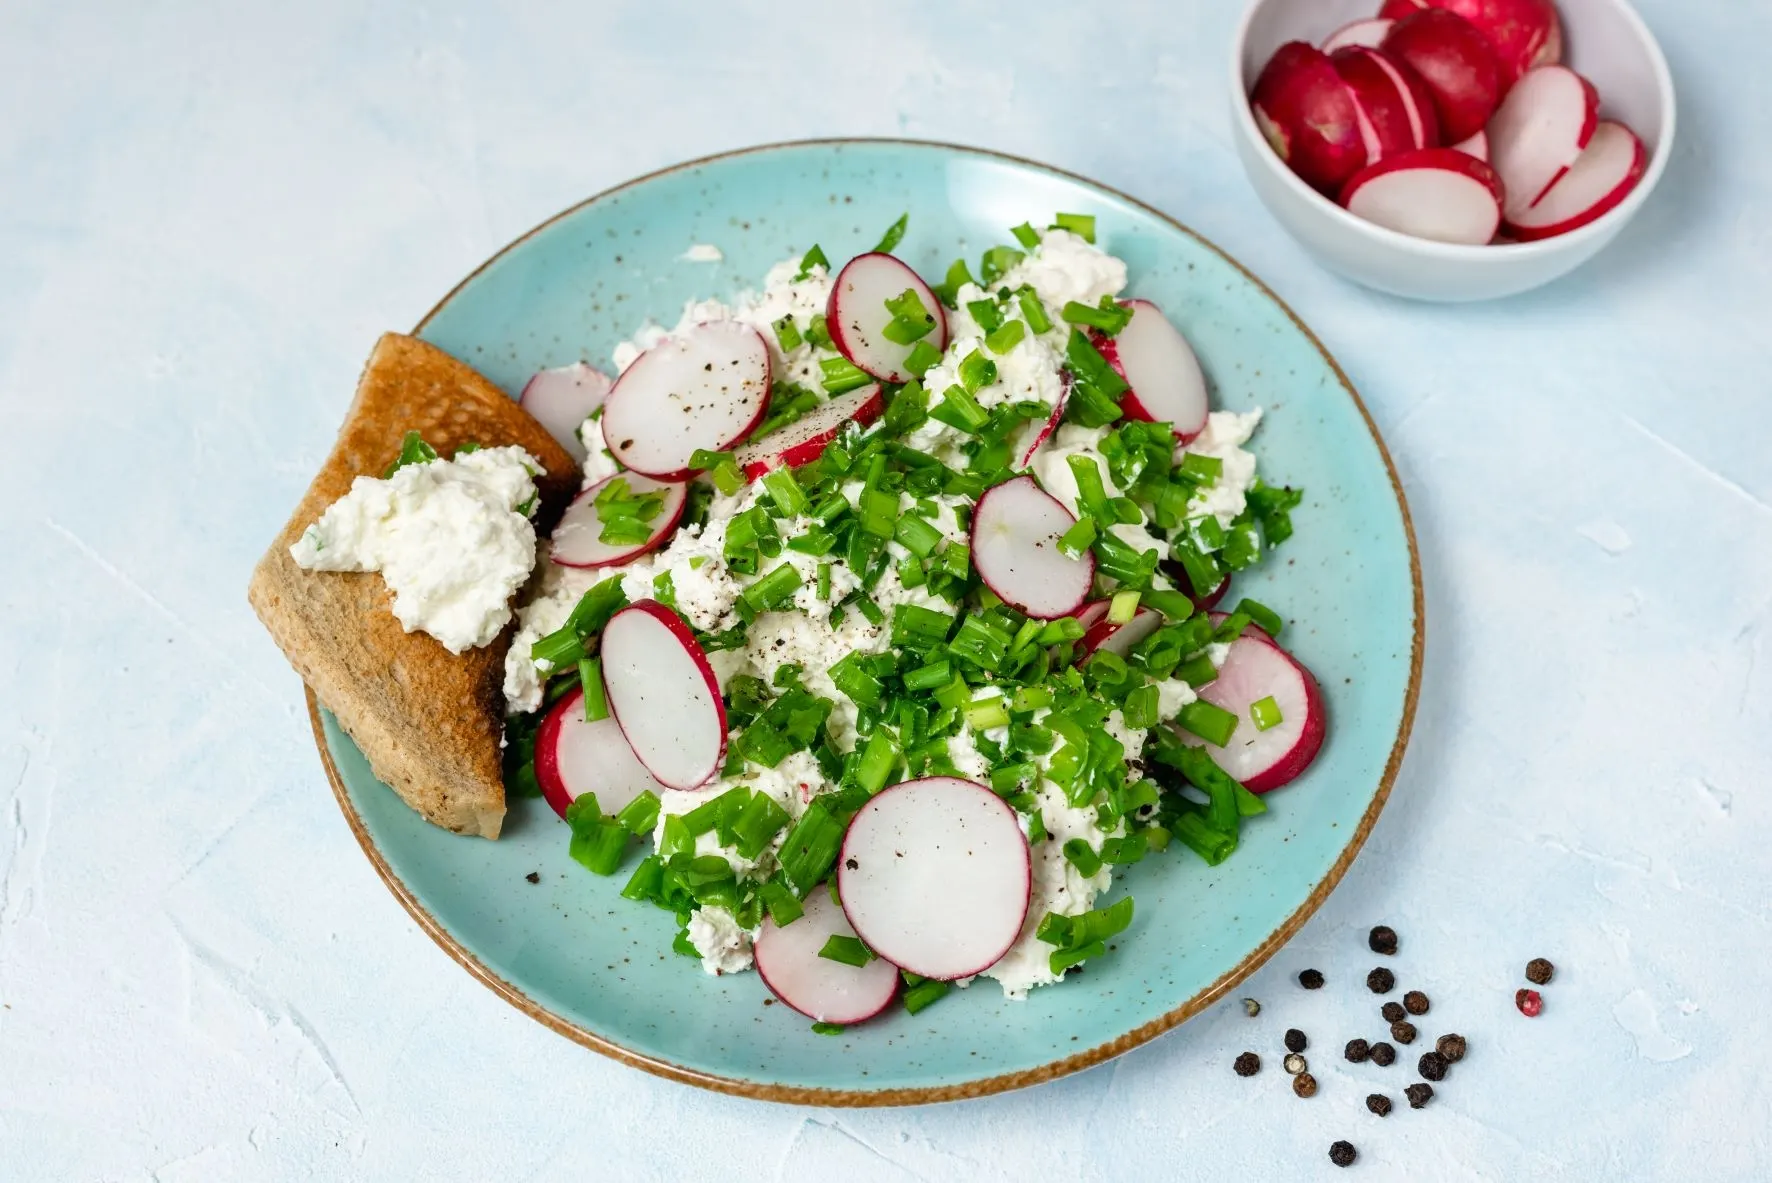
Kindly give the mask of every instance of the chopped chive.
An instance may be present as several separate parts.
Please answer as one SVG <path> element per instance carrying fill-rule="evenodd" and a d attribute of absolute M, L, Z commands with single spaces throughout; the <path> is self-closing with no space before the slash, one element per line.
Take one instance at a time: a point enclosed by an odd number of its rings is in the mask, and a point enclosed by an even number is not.
<path fill-rule="evenodd" d="M 383 473 L 383 480 L 392 477 L 396 471 L 409 465 L 429 462 L 438 459 L 438 454 L 422 437 L 418 431 L 407 431 L 403 437 L 400 450 L 396 458 Z"/>
<path fill-rule="evenodd" d="M 907 690 L 916 691 L 931 690 L 946 684 L 950 680 L 952 672 L 951 662 L 943 660 L 908 671 L 903 676 L 903 684 Z"/>
<path fill-rule="evenodd" d="M 1098 532 L 1093 518 L 1083 515 L 1061 535 L 1058 543 L 1060 552 L 1070 558 L 1078 558 L 1091 547 L 1095 540 Z"/>
<path fill-rule="evenodd" d="M 888 229 L 873 250 L 878 253 L 889 253 L 895 249 L 903 239 L 908 225 L 908 211 L 899 217 Z"/>
<path fill-rule="evenodd" d="M 822 312 L 811 316 L 805 336 L 814 346 L 825 349 L 834 349 L 834 343 L 829 334 L 826 316 Z"/>
<path fill-rule="evenodd" d="M 1077 235 L 1093 245 L 1095 241 L 1095 216 L 1066 213 L 1055 214 L 1053 228 L 1066 230 Z"/>
<path fill-rule="evenodd" d="M 1012 708 L 1018 712 L 1031 712 L 1051 705 L 1054 697 L 1051 688 L 1044 686 L 1027 686 L 1018 688 L 1012 698 Z"/>
<path fill-rule="evenodd" d="M 983 285 L 987 287 L 1003 276 L 1025 257 L 1024 253 L 1011 247 L 1000 245 L 988 249 L 982 257 L 980 273 Z"/>
<path fill-rule="evenodd" d="M 792 517 L 804 513 L 810 505 L 807 496 L 796 480 L 791 469 L 783 467 L 766 474 L 762 479 L 762 483 L 770 498 L 783 515 Z"/>
<path fill-rule="evenodd" d="M 1022 246 L 1030 250 L 1036 248 L 1040 242 L 1040 235 L 1029 223 L 1025 222 L 1012 228 L 1011 233 Z"/>
<path fill-rule="evenodd" d="M 821 384 L 826 392 L 832 395 L 845 393 L 873 383 L 875 379 L 846 359 L 839 357 L 820 359 Z"/>
<path fill-rule="evenodd" d="M 819 245 L 814 244 L 802 258 L 799 271 L 795 278 L 796 282 L 806 279 L 814 266 L 829 268 L 830 264 L 828 259 Z"/>
<path fill-rule="evenodd" d="M 831 1036 L 844 1034 L 846 1028 L 840 1024 L 818 1021 L 811 1024 L 811 1030 L 817 1034 Z"/>
<path fill-rule="evenodd" d="M 1193 480 L 1197 484 L 1210 486 L 1216 483 L 1222 474 L 1223 463 L 1221 459 L 1191 452 L 1185 452 L 1178 470 L 1182 476 Z"/>
<path fill-rule="evenodd" d="M 1258 731 L 1266 731 L 1281 724 L 1284 720 L 1281 711 L 1274 697 L 1270 695 L 1254 702 L 1250 708 L 1251 718 Z"/>
<path fill-rule="evenodd" d="M 600 658 L 584 657 L 578 663 L 580 682 L 583 693 L 584 717 L 586 722 L 596 722 L 608 717 L 609 711 L 600 666 Z"/>
<path fill-rule="evenodd" d="M 583 656 L 583 641 L 575 630 L 568 625 L 539 639 L 531 646 L 531 659 L 539 665 L 545 665 L 549 671 L 571 666 Z"/>
<path fill-rule="evenodd" d="M 1098 873 L 1102 865 L 1102 859 L 1084 838 L 1073 838 L 1065 842 L 1062 849 L 1065 859 L 1077 868 L 1078 872 L 1086 877 L 1091 877 Z"/>
<path fill-rule="evenodd" d="M 967 722 L 976 732 L 998 727 L 1006 727 L 1010 721 L 1004 698 L 1000 695 L 976 698 L 967 703 L 964 709 L 964 714 Z"/>
<path fill-rule="evenodd" d="M 1073 325 L 1085 325 L 1097 329 L 1110 336 L 1116 335 L 1123 330 L 1132 317 L 1132 311 L 1113 303 L 1110 298 L 1104 297 L 1102 305 L 1092 307 L 1076 301 L 1068 301 L 1061 310 L 1061 319 Z"/>
<path fill-rule="evenodd" d="M 805 341 L 790 314 L 773 323 L 773 327 L 782 354 L 790 353 Z"/>
<path fill-rule="evenodd" d="M 1037 293 L 1030 288 L 1023 288 L 1018 295 L 1018 300 L 1023 316 L 1029 327 L 1035 334 L 1042 334 L 1051 330 L 1051 322 Z"/>
<path fill-rule="evenodd" d="M 974 435 L 989 422 L 989 414 L 977 401 L 975 397 L 960 384 L 954 384 L 947 388 L 940 403 L 929 412 L 930 416 L 957 429 Z M 982 356 L 975 352 L 970 357 Z"/>
<path fill-rule="evenodd" d="M 1222 747 L 1229 741 L 1238 723 L 1238 717 L 1233 713 L 1201 698 L 1181 708 L 1176 720 L 1181 727 L 1200 738 L 1215 746 Z"/>
<path fill-rule="evenodd" d="M 660 809 L 660 801 L 657 795 L 650 790 L 644 790 L 618 813 L 615 820 L 632 835 L 639 836 L 650 835 L 655 828 Z"/>
<path fill-rule="evenodd" d="M 1243 598 L 1236 607 L 1235 612 L 1249 616 L 1251 621 L 1272 637 L 1278 637 L 1284 626 L 1283 620 L 1276 612 L 1259 602 L 1249 598 Z"/>
<path fill-rule="evenodd" d="M 803 908 L 798 898 L 780 879 L 771 879 L 760 885 L 759 894 L 771 918 L 778 927 L 784 927 L 803 916 Z"/>
<path fill-rule="evenodd" d="M 829 601 L 831 594 L 832 565 L 828 562 L 820 562 L 817 567 L 816 584 L 816 590 L 817 598 L 822 601 Z"/>
<path fill-rule="evenodd" d="M 1140 606 L 1141 593 L 1135 589 L 1116 592 L 1112 598 L 1107 618 L 1111 622 L 1117 624 L 1128 624 L 1136 615 Z"/>
<path fill-rule="evenodd" d="M 1021 321 L 1006 321 L 996 330 L 988 334 L 985 340 L 986 347 L 992 352 L 999 355 L 1007 354 L 1022 341 L 1026 334 L 1026 325 Z"/>
<path fill-rule="evenodd" d="M 903 1004 L 908 1013 L 915 1015 L 944 996 L 951 990 L 951 984 L 946 981 L 926 979 L 909 985 L 903 995 Z"/>
<path fill-rule="evenodd" d="M 978 324 L 981 330 L 987 334 L 991 333 L 1002 325 L 1004 317 L 995 299 L 987 298 L 969 302 L 966 306 L 966 310 Z"/>
<path fill-rule="evenodd" d="M 968 394 L 975 394 L 979 389 L 997 382 L 998 372 L 995 363 L 986 358 L 981 351 L 974 350 L 961 361 L 958 371 L 959 380 Z"/>
<path fill-rule="evenodd" d="M 939 299 L 947 306 L 951 308 L 957 307 L 957 293 L 963 285 L 975 283 L 965 259 L 956 259 L 950 266 L 942 283 L 936 286 L 934 290 Z"/>
<path fill-rule="evenodd" d="M 833 933 L 818 953 L 819 957 L 858 968 L 866 965 L 875 958 L 873 953 L 857 938 Z"/>
<path fill-rule="evenodd" d="M 920 379 L 940 361 L 941 353 L 925 340 L 918 340 L 903 362 L 904 369 L 915 377 Z"/>
<path fill-rule="evenodd" d="M 907 514 L 897 520 L 895 538 L 920 559 L 929 557 L 943 540 L 943 536 L 939 530 L 924 519 L 913 514 Z"/>

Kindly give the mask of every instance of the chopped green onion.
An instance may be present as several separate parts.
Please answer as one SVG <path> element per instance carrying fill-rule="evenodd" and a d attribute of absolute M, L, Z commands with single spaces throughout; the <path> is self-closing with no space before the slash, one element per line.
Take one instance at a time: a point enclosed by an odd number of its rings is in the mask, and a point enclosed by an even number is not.
<path fill-rule="evenodd" d="M 1200 485 L 1210 486 L 1216 484 L 1222 474 L 1223 462 L 1220 458 L 1208 456 L 1192 452 L 1185 452 L 1179 468 L 1180 475 Z"/>
<path fill-rule="evenodd" d="M 784 927 L 803 916 L 803 908 L 798 898 L 780 879 L 771 879 L 760 885 L 759 894 L 771 918 L 778 927 Z"/>
<path fill-rule="evenodd" d="M 622 827 L 635 836 L 649 835 L 655 830 L 660 808 L 660 801 L 657 795 L 650 790 L 644 790 L 618 813 L 615 819 Z"/>
<path fill-rule="evenodd" d="M 997 382 L 998 372 L 996 365 L 981 352 L 974 350 L 962 360 L 958 369 L 958 376 L 967 393 L 974 394 L 980 389 Z"/>
<path fill-rule="evenodd" d="M 857 511 L 862 531 L 877 538 L 890 539 L 897 533 L 899 501 L 898 495 L 878 488 L 864 487 L 859 494 Z M 865 563 L 852 565 L 865 567 Z"/>
<path fill-rule="evenodd" d="M 1177 666 L 1173 676 L 1186 682 L 1195 689 L 1215 681 L 1219 672 L 1207 655 L 1202 653 Z"/>
<path fill-rule="evenodd" d="M 805 336 L 814 346 L 825 349 L 834 349 L 834 343 L 829 334 L 827 319 L 823 312 L 811 316 Z"/>
<path fill-rule="evenodd" d="M 1159 589 L 1148 589 L 1142 593 L 1141 604 L 1159 612 L 1169 621 L 1184 621 L 1194 613 L 1193 601 L 1181 592 Z"/>
<path fill-rule="evenodd" d="M 1057 213 L 1055 217 L 1053 228 L 1065 230 L 1077 235 L 1093 245 L 1095 241 L 1095 216 L 1066 213 Z"/>
<path fill-rule="evenodd" d="M 1086 877 L 1091 877 L 1098 873 L 1102 865 L 1102 859 L 1084 838 L 1073 838 L 1065 842 L 1062 849 L 1065 859 L 1077 868 L 1078 872 Z"/>
<path fill-rule="evenodd" d="M 1127 727 L 1135 731 L 1143 731 L 1155 727 L 1159 721 L 1159 693 L 1156 686 L 1148 683 L 1131 692 L 1124 701 L 1122 711 Z"/>
<path fill-rule="evenodd" d="M 833 933 L 818 953 L 820 958 L 859 968 L 864 966 L 874 959 L 874 954 L 857 938 Z"/>
<path fill-rule="evenodd" d="M 648 901 L 657 899 L 662 889 L 664 860 L 657 855 L 651 855 L 642 860 L 620 893 L 623 898 L 634 901 Z"/>
<path fill-rule="evenodd" d="M 831 1036 L 842 1035 L 846 1029 L 844 1025 L 819 1021 L 815 1021 L 811 1026 L 811 1030 L 816 1034 Z"/>
<path fill-rule="evenodd" d="M 858 595 L 851 602 L 856 609 L 874 626 L 878 626 L 884 622 L 884 613 L 871 598 L 864 595 Z"/>
<path fill-rule="evenodd" d="M 827 675 L 839 691 L 859 706 L 868 707 L 880 705 L 884 698 L 884 690 L 879 680 L 865 668 L 861 654 L 852 650 L 830 666 Z"/>
<path fill-rule="evenodd" d="M 924 519 L 913 514 L 907 514 L 897 520 L 895 535 L 898 541 L 919 558 L 928 558 L 943 540 L 943 536 L 939 530 Z"/>
<path fill-rule="evenodd" d="M 594 794 L 586 793 L 575 799 L 566 811 L 566 819 L 572 831 L 569 849 L 569 856 L 596 875 L 611 875 L 617 869 L 630 837 L 629 831 L 615 820 L 602 817 Z"/>
<path fill-rule="evenodd" d="M 948 614 L 916 604 L 899 604 L 894 607 L 891 641 L 895 646 L 917 652 L 926 652 L 944 640 L 953 623 L 953 618 Z"/>
<path fill-rule="evenodd" d="M 975 282 L 964 259 L 957 259 L 950 265 L 943 282 L 934 288 L 935 293 L 944 304 L 951 308 L 957 307 L 957 293 L 962 286 Z"/>
<path fill-rule="evenodd" d="M 927 979 L 908 986 L 903 995 L 903 1003 L 907 1012 L 914 1015 L 948 994 L 951 988 L 951 983 L 939 980 Z"/>
<path fill-rule="evenodd" d="M 986 347 L 995 354 L 1003 355 L 1008 353 L 1025 338 L 1027 326 L 1021 321 L 1006 321 L 996 330 L 989 333 L 985 339 Z"/>
<path fill-rule="evenodd" d="M 741 598 L 758 612 L 770 611 L 781 607 L 789 601 L 802 584 L 802 579 L 798 570 L 789 563 L 781 563 L 743 592 Z"/>
<path fill-rule="evenodd" d="M 1100 330 L 1111 337 L 1123 330 L 1132 317 L 1132 310 L 1116 305 L 1110 297 L 1104 296 L 1101 305 L 1094 307 L 1075 301 L 1068 301 L 1061 310 L 1061 320 L 1074 325 L 1086 325 Z"/>
<path fill-rule="evenodd" d="M 1194 812 L 1182 813 L 1176 820 L 1172 828 L 1173 836 L 1213 866 L 1219 865 L 1237 848 L 1238 835 L 1215 829 L 1209 825 L 1201 814 Z"/>
<path fill-rule="evenodd" d="M 579 660 L 578 667 L 581 687 L 583 691 L 584 718 L 586 722 L 597 722 L 610 716 L 600 666 L 600 658 L 584 657 Z"/>
<path fill-rule="evenodd" d="M 1086 514 L 1080 518 L 1061 535 L 1058 543 L 1060 552 L 1070 558 L 1077 558 L 1090 548 L 1096 539 L 1098 532 L 1094 519 Z"/>
<path fill-rule="evenodd" d="M 537 640 L 531 647 L 531 659 L 539 665 L 544 665 L 550 671 L 568 667 L 581 659 L 584 653 L 583 641 L 576 631 L 569 627 L 564 627 Z"/>
<path fill-rule="evenodd" d="M 1026 686 L 1017 689 L 1011 700 L 1012 709 L 1018 712 L 1031 712 L 1051 705 L 1053 701 L 1053 691 L 1047 686 Z"/>
<path fill-rule="evenodd" d="M 807 496 L 796 480 L 791 469 L 779 468 L 763 476 L 761 483 L 771 499 L 784 516 L 797 516 L 805 512 L 809 505 Z"/>
<path fill-rule="evenodd" d="M 991 248 L 985 252 L 981 259 L 981 274 L 983 286 L 988 287 L 1025 258 L 1024 253 L 1013 248 L 1000 245 Z"/>
<path fill-rule="evenodd" d="M 920 379 L 941 360 L 941 352 L 925 340 L 918 340 L 902 363 L 904 369 L 915 377 Z"/>
<path fill-rule="evenodd" d="M 873 250 L 878 253 L 889 253 L 897 247 L 903 239 L 908 225 L 908 211 L 899 217 L 888 229 Z"/>
<path fill-rule="evenodd" d="M 814 799 L 790 831 L 778 855 L 783 874 L 802 898 L 824 877 L 833 863 L 841 846 L 847 818 L 833 812 L 829 796 Z"/>
<path fill-rule="evenodd" d="M 912 691 L 931 690 L 946 684 L 950 680 L 952 673 L 951 663 L 943 660 L 908 671 L 903 676 L 903 683 L 906 689 Z"/>
<path fill-rule="evenodd" d="M 1274 697 L 1269 695 L 1251 704 L 1250 711 L 1251 718 L 1258 731 L 1266 731 L 1281 724 L 1284 720 L 1281 711 Z"/>
<path fill-rule="evenodd" d="M 1013 635 L 976 614 L 966 616 L 949 645 L 955 655 L 966 659 L 983 670 L 994 672 L 1007 654 Z"/>
<path fill-rule="evenodd" d="M 1112 598 L 1107 618 L 1111 622 L 1117 624 L 1128 624 L 1136 615 L 1140 606 L 1141 593 L 1135 589 L 1116 592 Z"/>
<path fill-rule="evenodd" d="M 984 333 L 988 334 L 999 328 L 1004 322 L 1003 314 L 994 298 L 986 298 L 980 300 L 968 302 L 966 309 Z"/>
<path fill-rule="evenodd" d="M 874 379 L 845 358 L 839 357 L 820 359 L 821 385 L 828 394 L 837 395 L 851 391 L 873 383 Z"/>
<path fill-rule="evenodd" d="M 756 792 L 738 813 L 731 826 L 737 850 L 744 858 L 755 859 L 790 822 L 789 814 L 773 799 L 763 792 Z"/>
<path fill-rule="evenodd" d="M 1177 722 L 1184 729 L 1215 746 L 1222 747 L 1229 741 L 1238 723 L 1238 718 L 1234 713 L 1205 700 L 1201 699 L 1185 705 L 1177 716 Z"/>
<path fill-rule="evenodd" d="M 427 443 L 417 431 L 407 431 L 403 437 L 400 450 L 396 458 L 383 473 L 383 479 L 391 478 L 398 470 L 409 465 L 429 462 L 438 459 L 438 453 Z"/>
<path fill-rule="evenodd" d="M 786 315 L 773 324 L 780 349 L 783 354 L 790 353 L 805 341 L 790 315 Z"/>
<path fill-rule="evenodd" d="M 1052 328 L 1051 322 L 1037 293 L 1030 288 L 1023 288 L 1018 295 L 1018 300 L 1023 316 L 1029 327 L 1035 334 L 1043 334 Z"/>
<path fill-rule="evenodd" d="M 1012 228 L 1011 233 L 1023 247 L 1032 250 L 1040 245 L 1040 234 L 1029 224 L 1025 222 Z"/>
<path fill-rule="evenodd" d="M 1006 726 L 1010 723 L 1010 718 L 1001 694 L 972 699 L 963 709 L 967 724 L 977 731 Z"/>
<path fill-rule="evenodd" d="M 730 496 L 743 486 L 744 482 L 742 471 L 738 469 L 733 455 L 728 452 L 715 452 L 697 448 L 690 457 L 690 468 L 708 472 L 723 495 Z"/>
<path fill-rule="evenodd" d="M 874 732 L 861 752 L 855 771 L 855 782 L 870 795 L 879 792 L 884 786 L 900 754 L 898 747 L 889 731 L 881 727 Z"/>
<path fill-rule="evenodd" d="M 960 384 L 952 384 L 944 393 L 942 402 L 929 412 L 930 416 L 957 429 L 974 435 L 989 422 L 989 414 L 977 401 L 975 397 Z M 970 357 L 982 356 L 975 352 Z"/>
<path fill-rule="evenodd" d="M 818 599 L 822 601 L 829 601 L 831 594 L 832 564 L 828 562 L 822 562 L 817 566 L 816 585 L 816 594 Z"/>
<path fill-rule="evenodd" d="M 686 823 L 681 815 L 667 815 L 664 820 L 658 848 L 659 853 L 667 858 L 676 854 L 686 854 L 692 852 L 695 846 L 695 835 L 691 833 Z"/>
<path fill-rule="evenodd" d="M 1272 637 L 1278 637 L 1284 626 L 1283 620 L 1276 612 L 1259 602 L 1249 598 L 1243 598 L 1238 604 L 1235 611 L 1249 617 L 1251 621 Z"/>
<path fill-rule="evenodd" d="M 830 264 L 828 259 L 819 245 L 815 244 L 802 258 L 798 274 L 794 277 L 796 282 L 802 281 L 808 277 L 813 267 L 817 266 L 829 269 Z"/>

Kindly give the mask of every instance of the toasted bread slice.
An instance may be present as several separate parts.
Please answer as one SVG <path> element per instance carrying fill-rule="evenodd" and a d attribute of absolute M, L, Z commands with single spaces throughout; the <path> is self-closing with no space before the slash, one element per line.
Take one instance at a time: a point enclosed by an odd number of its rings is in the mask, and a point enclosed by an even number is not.
<path fill-rule="evenodd" d="M 254 573 L 247 594 L 257 613 L 291 663 L 363 751 L 376 775 L 428 821 L 459 833 L 497 838 L 505 812 L 501 765 L 503 663 L 513 628 L 492 643 L 456 656 L 425 632 L 406 633 L 392 613 L 390 593 L 379 573 L 310 572 L 297 567 L 288 549 L 360 475 L 380 475 L 397 456 L 404 432 L 415 430 L 444 457 L 471 440 L 485 446 L 519 445 L 541 462 L 539 524 L 550 523 L 577 489 L 578 466 L 550 435 L 511 398 L 466 364 L 415 338 L 389 333 L 376 343 L 333 451 Z"/>

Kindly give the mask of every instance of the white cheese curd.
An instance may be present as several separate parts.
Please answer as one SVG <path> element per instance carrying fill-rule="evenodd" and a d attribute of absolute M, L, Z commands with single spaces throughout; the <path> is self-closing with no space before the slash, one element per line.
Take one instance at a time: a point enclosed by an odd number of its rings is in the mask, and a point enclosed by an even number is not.
<path fill-rule="evenodd" d="M 1179 679 L 1170 679 L 1156 683 L 1158 694 L 1158 716 L 1160 721 L 1165 722 L 1173 720 L 1185 706 L 1197 700 L 1197 694 L 1191 684 Z"/>
<path fill-rule="evenodd" d="M 1221 526 L 1228 527 L 1246 508 L 1246 494 L 1256 478 L 1256 457 L 1241 446 L 1247 443 L 1260 423 L 1262 411 L 1258 408 L 1248 412 L 1214 411 L 1209 414 L 1206 428 L 1183 448 L 1184 452 L 1219 459 L 1222 466 L 1220 476 L 1214 484 L 1201 488 L 1188 503 L 1188 516 L 1214 515 Z"/>
<path fill-rule="evenodd" d="M 540 463 L 519 447 L 479 449 L 450 459 L 404 465 L 385 480 L 362 475 L 289 549 L 296 563 L 309 571 L 380 571 L 392 595 L 392 611 L 407 632 L 425 631 L 455 654 L 492 642 L 511 619 L 510 597 L 528 580 L 536 559 L 536 535 L 528 517 L 538 496 L 533 477 L 542 471 Z"/>
<path fill-rule="evenodd" d="M 711 244 L 697 243 L 691 245 L 681 257 L 684 261 L 717 263 L 723 261 L 724 256 L 720 248 Z"/>
<path fill-rule="evenodd" d="M 730 910 L 716 906 L 704 906 L 696 909 L 691 915 L 687 928 L 689 941 L 700 955 L 703 970 L 710 975 L 732 974 L 745 971 L 753 965 L 752 945 L 754 933 L 740 927 Z"/>
<path fill-rule="evenodd" d="M 1104 296 L 1118 296 L 1127 284 L 1127 269 L 1125 263 L 1070 231 L 1052 228 L 1043 233 L 1040 244 L 1001 278 L 996 287 L 1017 288 L 1025 284 L 1031 286 L 1040 297 L 1056 330 L 1068 335 L 1068 327 L 1060 319 L 1060 311 L 1070 300 L 1093 306 Z"/>
<path fill-rule="evenodd" d="M 530 656 L 532 646 L 543 637 L 561 628 L 586 591 L 607 575 L 600 570 L 565 567 L 547 560 L 545 548 L 540 560 L 542 572 L 530 601 L 518 610 L 518 630 L 506 655 L 503 687 L 507 713 L 530 713 L 541 706 L 546 678 L 552 671 L 539 665 Z"/>
<path fill-rule="evenodd" d="M 660 810 L 653 836 L 654 847 L 663 842 L 665 820 L 669 817 L 680 817 L 707 803 L 738 782 L 723 782 L 717 781 L 693 790 L 668 790 L 660 795 Z M 694 856 L 718 855 L 728 860 L 737 876 L 749 876 L 758 869 L 762 858 L 746 858 L 733 847 L 723 846 L 716 831 L 710 830 L 696 836 L 693 852 Z"/>
<path fill-rule="evenodd" d="M 600 409 L 580 426 L 578 434 L 586 454 L 582 467 L 583 473 L 582 489 L 588 489 L 621 471 L 621 467 L 607 447 L 602 430 Z"/>

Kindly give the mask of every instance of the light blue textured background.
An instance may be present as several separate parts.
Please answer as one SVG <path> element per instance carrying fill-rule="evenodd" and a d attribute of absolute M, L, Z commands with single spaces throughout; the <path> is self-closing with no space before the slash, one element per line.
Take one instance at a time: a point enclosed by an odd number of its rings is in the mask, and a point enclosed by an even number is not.
<path fill-rule="evenodd" d="M 1092 16 L 996 4 L 704 5 L 13 3 L 0 10 L 0 656 L 0 1178 L 208 1179 L 317 1177 L 906 1179 L 1315 1177 L 1334 1137 L 1354 1139 L 1366 1178 L 1753 1179 L 1772 1171 L 1766 987 L 1772 920 L 1772 676 L 1764 660 L 1772 594 L 1772 410 L 1767 407 L 1771 84 L 1757 59 L 1772 20 L 1760 6 L 1644 3 L 1681 83 L 1682 141 L 1663 189 L 1623 239 L 1581 274 L 1532 296 L 1477 309 L 1420 307 L 1358 291 L 1315 269 L 1257 207 L 1230 149 L 1222 79 L 1237 4 L 1123 1 Z M 1163 207 L 1241 257 L 1317 329 L 1360 387 L 1395 453 L 1416 517 L 1427 580 L 1429 656 L 1412 755 L 1370 846 L 1319 917 L 1243 990 L 1267 1005 L 1252 1022 L 1233 1002 L 1109 1066 L 1022 1094 L 929 1110 L 825 1113 L 718 1098 L 617 1067 L 541 1029 L 456 970 L 380 887 L 325 790 L 292 675 L 244 606 L 245 575 L 325 452 L 374 334 L 411 324 L 461 275 L 522 229 L 607 184 L 687 157 L 764 140 L 831 134 L 902 134 L 976 142 L 1082 171 Z M 1359 1106 L 1370 1084 L 1408 1079 L 1338 1063 L 1331 1045 L 1371 1027 L 1363 930 L 1381 920 L 1403 932 L 1399 975 L 1436 999 L 1425 1030 L 1461 1029 L 1474 1047 L 1431 1108 L 1378 1121 Z M 1310 1030 L 1321 1095 L 1297 1102 L 1276 1067 L 1280 1032 Z M 1511 1010 L 1521 963 L 1543 953 L 1562 967 L 1537 1022 Z M 1342 987 L 1304 995 L 1289 978 L 1308 964 Z M 1246 1046 L 1270 1062 L 1253 1082 L 1227 1069 Z"/>

